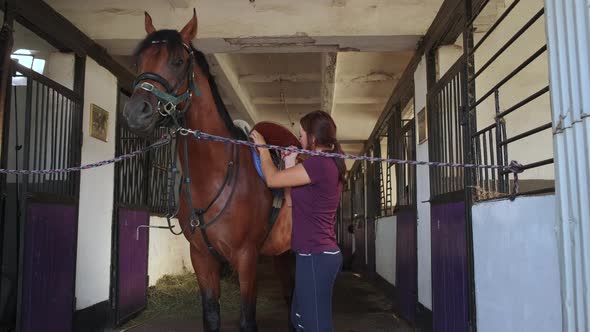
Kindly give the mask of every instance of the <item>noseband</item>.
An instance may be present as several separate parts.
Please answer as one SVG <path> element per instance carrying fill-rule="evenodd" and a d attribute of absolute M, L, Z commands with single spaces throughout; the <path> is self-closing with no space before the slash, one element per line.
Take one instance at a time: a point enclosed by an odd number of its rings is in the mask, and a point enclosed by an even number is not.
<path fill-rule="evenodd" d="M 134 82 L 134 90 L 142 89 L 154 95 L 158 101 L 158 111 L 162 117 L 166 117 L 170 116 L 177 126 L 190 106 L 190 101 L 194 92 L 194 94 L 201 97 L 201 93 L 196 85 L 194 72 L 193 68 L 194 64 L 194 53 L 192 47 L 184 43 L 181 43 L 189 55 L 189 62 L 187 72 L 185 79 L 179 82 L 174 88 L 167 80 L 157 73 L 145 72 L 139 75 Z M 147 80 L 156 82 L 162 85 L 167 91 L 162 91 L 151 83 L 147 82 Z M 188 84 L 187 89 L 184 93 L 180 94 L 179 90 L 183 83 L 188 80 Z M 180 109 L 177 106 L 185 102 L 184 108 Z M 164 43 L 167 41 L 154 41 L 153 44 Z"/>

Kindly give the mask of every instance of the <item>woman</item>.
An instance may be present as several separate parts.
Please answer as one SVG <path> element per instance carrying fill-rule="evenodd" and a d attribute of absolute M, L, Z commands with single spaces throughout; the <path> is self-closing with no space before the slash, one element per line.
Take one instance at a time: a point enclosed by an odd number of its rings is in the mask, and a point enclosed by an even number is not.
<path fill-rule="evenodd" d="M 334 230 L 336 212 L 339 205 L 346 169 L 343 159 L 311 156 L 301 163 L 295 164 L 297 154 L 291 153 L 283 154 L 286 170 L 279 171 L 274 165 L 268 149 L 259 149 L 263 173 L 269 187 L 274 188 L 286 188 L 287 205 L 292 206 L 293 225 L 292 230 L 292 249 L 296 254 L 296 270 L 295 287 L 292 311 L 292 320 L 297 331 L 332 331 L 332 292 L 335 280 L 342 264 L 342 257 L 338 247 Z M 309 150 L 342 153 L 341 147 L 336 138 L 336 126 L 329 114 L 321 111 L 315 111 L 304 116 L 300 121 L 300 139 L 303 147 Z M 253 130 L 251 137 L 256 143 L 264 144 L 266 140 L 257 132 Z"/>

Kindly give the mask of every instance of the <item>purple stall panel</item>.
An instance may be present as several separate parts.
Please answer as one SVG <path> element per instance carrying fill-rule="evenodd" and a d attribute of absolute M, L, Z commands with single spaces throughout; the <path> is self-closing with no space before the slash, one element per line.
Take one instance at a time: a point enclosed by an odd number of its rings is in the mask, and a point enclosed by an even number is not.
<path fill-rule="evenodd" d="M 435 332 L 458 332 L 467 331 L 468 313 L 467 255 L 465 233 L 465 202 L 450 203 L 432 204 L 431 212 L 432 262 L 432 290 L 433 312 L 433 327 Z"/>
<path fill-rule="evenodd" d="M 416 310 L 417 306 L 417 233 L 416 223 L 417 219 L 416 212 L 411 210 L 397 212 L 397 233 L 396 250 L 397 254 L 396 269 L 396 306 L 404 318 L 411 322 L 415 321 Z"/>
<path fill-rule="evenodd" d="M 123 208 L 119 208 L 118 214 L 119 218 L 118 223 L 118 265 L 117 269 L 118 273 L 117 292 L 117 321 L 119 323 L 145 308 L 147 304 L 148 239 L 148 230 L 144 228 L 139 230 L 139 241 L 137 238 L 137 227 L 141 225 L 149 225 L 149 212 L 145 210 L 136 210 Z"/>
<path fill-rule="evenodd" d="M 72 330 L 72 322 L 74 306 L 76 250 L 77 236 L 77 206 L 63 204 L 29 203 L 27 211 L 27 219 L 24 229 L 25 235 L 23 265 L 22 296 L 22 331 L 26 332 L 49 331 L 67 332 Z"/>

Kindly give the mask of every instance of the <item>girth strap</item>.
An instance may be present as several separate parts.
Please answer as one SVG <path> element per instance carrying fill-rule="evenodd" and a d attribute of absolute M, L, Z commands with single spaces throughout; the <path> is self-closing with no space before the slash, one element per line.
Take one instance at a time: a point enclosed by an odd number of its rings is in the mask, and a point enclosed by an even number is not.
<path fill-rule="evenodd" d="M 204 241 L 212 255 L 222 264 L 225 260 L 225 259 L 214 247 L 210 241 L 206 231 L 206 229 L 219 220 L 229 205 L 229 203 L 232 199 L 235 192 L 236 183 L 238 178 L 240 159 L 239 154 L 240 148 L 232 145 L 232 151 L 231 155 L 233 158 L 235 150 L 235 162 L 231 160 L 225 180 L 222 186 L 215 197 L 206 209 L 193 209 L 199 221 L 199 228 Z M 204 221 L 204 215 L 221 194 L 226 186 L 230 186 L 231 190 L 230 194 L 223 207 L 215 217 L 208 222 Z"/>

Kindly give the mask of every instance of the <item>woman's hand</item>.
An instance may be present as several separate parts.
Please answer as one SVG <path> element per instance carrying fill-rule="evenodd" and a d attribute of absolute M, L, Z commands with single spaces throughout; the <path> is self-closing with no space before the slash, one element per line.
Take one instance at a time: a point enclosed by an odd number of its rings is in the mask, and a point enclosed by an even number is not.
<path fill-rule="evenodd" d="M 281 151 L 281 156 L 285 163 L 285 168 L 289 168 L 295 166 L 296 162 L 296 159 L 298 155 L 298 153 L 286 151 Z M 291 148 L 296 148 L 293 146 L 291 146 Z"/>
<path fill-rule="evenodd" d="M 260 133 L 255 130 L 253 130 L 250 134 L 250 138 L 254 141 L 254 143 L 262 145 L 267 143 L 266 142 L 264 138 Z M 257 148 L 260 154 L 263 149 L 259 148 Z"/>

